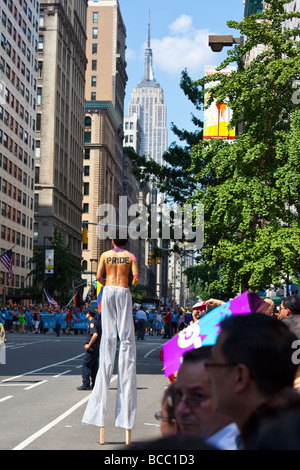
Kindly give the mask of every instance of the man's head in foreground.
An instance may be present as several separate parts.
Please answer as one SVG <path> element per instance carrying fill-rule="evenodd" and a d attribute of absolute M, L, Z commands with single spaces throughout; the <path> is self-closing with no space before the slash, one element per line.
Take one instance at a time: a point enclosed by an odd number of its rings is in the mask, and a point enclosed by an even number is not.
<path fill-rule="evenodd" d="M 202 347 L 186 353 L 183 358 L 183 362 L 178 372 L 175 384 L 175 413 L 177 422 L 182 433 L 192 435 L 196 435 L 203 440 L 207 439 L 230 423 L 230 420 L 223 414 L 214 411 L 212 401 L 212 395 L 210 379 L 205 367 L 205 363 L 211 356 L 211 346 L 202 346 Z"/>
<path fill-rule="evenodd" d="M 212 350 L 212 358 L 207 364 L 211 379 L 214 410 L 228 414 L 236 422 L 241 429 L 255 410 L 274 396 L 289 387 L 293 387 L 294 380 L 298 365 L 293 363 L 292 358 L 293 351 L 292 346 L 297 337 L 287 328 L 284 323 L 266 315 L 258 314 L 248 314 L 228 317 L 221 322 L 221 331 Z"/>

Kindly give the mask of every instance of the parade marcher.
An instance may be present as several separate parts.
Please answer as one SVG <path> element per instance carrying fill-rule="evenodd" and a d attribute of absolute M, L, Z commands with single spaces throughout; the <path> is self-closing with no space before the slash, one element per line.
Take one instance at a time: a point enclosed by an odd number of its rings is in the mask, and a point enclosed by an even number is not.
<path fill-rule="evenodd" d="M 157 312 L 155 319 L 155 325 L 157 337 L 161 335 L 161 331 L 163 326 L 163 322 L 161 312 Z"/>
<path fill-rule="evenodd" d="M 131 430 L 134 426 L 136 414 L 137 398 L 136 375 L 136 350 L 134 325 L 132 311 L 132 298 L 128 279 L 131 270 L 133 277 L 133 285 L 138 284 L 138 268 L 135 256 L 124 248 L 127 240 L 116 238 L 112 240 L 113 249 L 105 252 L 101 256 L 97 273 L 97 281 L 104 285 L 102 300 L 101 318 L 102 330 L 102 337 L 100 345 L 99 368 L 94 388 L 83 417 L 83 422 L 100 426 L 100 444 L 104 444 L 104 428 L 106 420 L 108 391 L 114 364 L 117 341 L 118 336 L 120 341 L 118 371 L 118 385 L 115 416 L 115 425 L 126 429 L 126 445 L 131 443 Z M 104 280 L 104 273 L 107 273 Z"/>
<path fill-rule="evenodd" d="M 73 310 L 70 308 L 69 308 L 65 319 L 66 321 L 67 326 L 66 331 L 66 335 L 71 335 L 72 322 L 73 318 Z"/>
<path fill-rule="evenodd" d="M 63 319 L 62 312 L 60 311 L 58 312 L 56 312 L 54 320 L 55 324 L 55 331 L 58 338 L 60 335 L 61 327 L 64 320 Z"/>
<path fill-rule="evenodd" d="M 137 322 L 137 339 L 145 340 L 144 339 L 146 326 L 147 320 L 147 316 L 145 311 L 143 307 L 141 307 L 136 313 L 135 318 Z"/>
<path fill-rule="evenodd" d="M 86 333 L 86 342 L 84 346 L 85 354 L 82 369 L 82 385 L 76 388 L 78 390 L 91 390 L 94 386 L 97 373 L 99 365 L 99 349 L 101 337 L 101 325 L 99 320 L 95 318 L 96 311 L 88 307 L 88 312 L 86 313 L 86 317 L 89 322 Z"/>
<path fill-rule="evenodd" d="M 22 308 L 21 310 L 20 308 L 19 315 L 19 321 L 20 331 L 22 335 L 25 331 L 26 321 L 25 313 Z"/>
<path fill-rule="evenodd" d="M 171 331 L 172 336 L 176 335 L 177 334 L 178 324 L 178 320 L 179 316 L 178 312 L 174 309 L 172 313 Z"/>
<path fill-rule="evenodd" d="M 166 316 L 165 319 L 164 330 L 164 334 L 163 338 L 166 339 L 171 339 L 171 329 L 172 317 L 172 313 L 173 312 L 169 311 Z"/>
<path fill-rule="evenodd" d="M 149 335 L 153 336 L 153 333 L 155 329 L 155 318 L 156 314 L 155 309 L 151 309 L 150 313 L 149 311 L 148 319 L 149 331 Z"/>

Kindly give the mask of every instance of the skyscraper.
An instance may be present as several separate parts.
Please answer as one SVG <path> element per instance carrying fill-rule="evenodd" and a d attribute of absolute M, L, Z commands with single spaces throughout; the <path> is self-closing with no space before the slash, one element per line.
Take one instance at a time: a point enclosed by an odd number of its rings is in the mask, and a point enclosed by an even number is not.
<path fill-rule="evenodd" d="M 144 71 L 143 80 L 133 89 L 128 109 L 128 116 L 137 115 L 140 121 L 141 129 L 141 146 L 140 153 L 148 159 L 152 159 L 159 164 L 163 164 L 163 155 L 166 150 L 168 145 L 167 138 L 167 109 L 164 100 L 164 95 L 163 90 L 155 79 L 153 69 L 153 53 L 151 48 L 150 18 L 148 24 L 148 31 L 147 46 L 145 50 Z"/>
<path fill-rule="evenodd" d="M 84 182 L 83 208 L 82 222 L 89 222 L 87 243 L 83 243 L 83 265 L 88 283 L 94 277 L 101 253 L 111 247 L 111 241 L 98 233 L 102 226 L 94 227 L 97 223 L 101 222 L 101 208 L 108 204 L 116 209 L 117 217 L 116 223 L 118 219 L 119 196 L 123 195 L 123 125 L 125 89 L 127 80 L 125 54 L 126 42 L 126 30 L 121 13 L 118 0 L 89 0 L 88 4 L 87 27 L 87 51 L 88 65 L 86 73 L 86 105 L 85 128 Z"/>
<path fill-rule="evenodd" d="M 20 289 L 26 287 L 26 277 L 30 272 L 29 263 L 33 252 L 34 174 L 35 169 L 34 158 L 36 140 L 36 107 L 38 55 L 38 32 L 39 2 L 35 0 L 14 1 L 4 0 L 0 2 L 1 26 L 0 71 L 0 205 L 1 247 L 0 256 L 6 251 L 14 246 L 13 251 L 13 278 L 9 281 L 8 272 L 1 263 L 0 268 L 0 295 L 3 301 L 5 294 L 16 301 L 20 301 Z"/>
<path fill-rule="evenodd" d="M 35 206 L 35 225 L 34 230 L 36 246 L 42 247 L 49 244 L 49 239 L 57 230 L 62 234 L 65 245 L 68 245 L 76 258 L 81 260 L 81 246 L 82 232 L 81 228 L 82 204 L 82 167 L 84 144 L 85 86 L 85 73 L 87 61 L 85 56 L 87 0 L 62 0 L 54 2 L 49 0 L 41 0 L 40 9 L 40 23 L 38 47 L 37 121 L 36 128 L 37 132 L 35 190 L 34 200 Z"/>
<path fill-rule="evenodd" d="M 142 79 L 133 90 L 131 96 L 131 101 L 128 106 L 128 113 L 129 117 L 137 115 L 141 128 L 140 155 L 144 156 L 149 160 L 153 160 L 160 165 L 164 165 L 163 156 L 167 149 L 168 145 L 167 120 L 167 108 L 164 102 L 164 95 L 163 90 L 154 77 L 153 64 L 153 52 L 151 46 L 150 15 L 149 13 L 147 44 L 145 51 L 144 66 L 144 73 Z M 163 257 L 162 264 L 158 265 L 152 265 L 149 269 L 148 285 L 152 286 L 159 298 L 163 298 L 167 297 L 167 261 Z M 150 188 L 149 203 L 159 205 L 163 197 L 155 188 Z M 158 246 L 162 247 L 162 240 L 152 240 L 152 244 L 147 246 L 146 255 L 146 260 L 153 247 Z M 167 242 L 164 240 L 164 248 Z"/>

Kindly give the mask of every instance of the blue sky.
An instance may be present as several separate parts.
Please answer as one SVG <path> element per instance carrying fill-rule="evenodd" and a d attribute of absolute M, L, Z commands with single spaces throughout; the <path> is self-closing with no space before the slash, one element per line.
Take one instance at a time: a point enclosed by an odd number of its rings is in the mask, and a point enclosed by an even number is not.
<path fill-rule="evenodd" d="M 172 121 L 181 129 L 193 130 L 194 128 L 191 122 L 191 113 L 196 113 L 195 109 L 184 95 L 179 85 L 182 70 L 186 68 L 191 78 L 196 80 L 204 75 L 204 66 L 209 65 L 219 65 L 226 56 L 226 48 L 220 53 L 213 53 L 208 45 L 208 35 L 213 34 L 232 34 L 238 38 L 240 32 L 230 29 L 226 24 L 228 20 L 242 21 L 244 13 L 243 0 L 183 0 L 119 0 L 121 12 L 127 31 L 127 53 L 126 57 L 128 78 L 125 101 L 125 115 L 127 114 L 132 90 L 142 78 L 144 65 L 144 51 L 146 42 L 148 26 L 148 13 L 150 9 L 151 25 L 151 42 L 154 58 L 154 76 L 164 91 L 165 102 L 167 106 L 168 130 L 168 145 L 176 139 L 170 128 Z"/>

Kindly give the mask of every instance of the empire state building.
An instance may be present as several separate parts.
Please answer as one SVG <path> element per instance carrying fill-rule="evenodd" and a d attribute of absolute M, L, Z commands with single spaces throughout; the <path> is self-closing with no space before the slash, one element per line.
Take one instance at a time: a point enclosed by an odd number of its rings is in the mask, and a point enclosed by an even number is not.
<path fill-rule="evenodd" d="M 147 48 L 145 50 L 144 76 L 139 84 L 133 90 L 131 96 L 131 101 L 128 107 L 128 112 L 129 116 L 137 115 L 140 122 L 141 130 L 141 141 L 140 154 L 144 156 L 148 159 L 152 159 L 159 164 L 163 164 L 163 155 L 167 148 L 167 110 L 164 101 L 164 93 L 159 83 L 155 80 L 153 70 L 153 55 L 151 47 L 150 24 L 149 19 L 148 28 Z"/>

